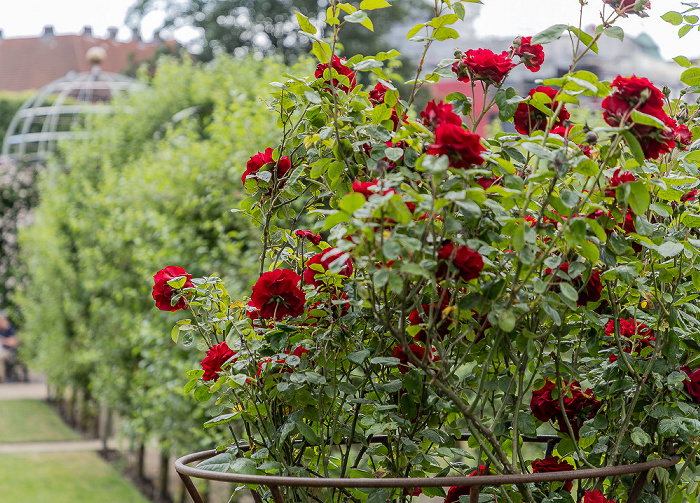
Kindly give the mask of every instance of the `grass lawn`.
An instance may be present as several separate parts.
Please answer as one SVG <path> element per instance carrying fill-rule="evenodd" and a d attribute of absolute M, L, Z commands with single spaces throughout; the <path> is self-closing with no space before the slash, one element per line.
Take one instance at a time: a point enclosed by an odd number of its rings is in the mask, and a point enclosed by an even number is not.
<path fill-rule="evenodd" d="M 80 439 L 80 436 L 68 427 L 63 422 L 46 403 L 36 400 L 8 400 L 0 402 L 0 443 L 53 441 L 74 440 Z"/>
<path fill-rule="evenodd" d="M 68 452 L 66 453 L 51 453 L 7 454 L 0 457 L 0 491 L 2 501 L 12 502 L 91 503 L 148 503 L 133 486 L 121 477 L 119 473 L 94 452 Z"/>

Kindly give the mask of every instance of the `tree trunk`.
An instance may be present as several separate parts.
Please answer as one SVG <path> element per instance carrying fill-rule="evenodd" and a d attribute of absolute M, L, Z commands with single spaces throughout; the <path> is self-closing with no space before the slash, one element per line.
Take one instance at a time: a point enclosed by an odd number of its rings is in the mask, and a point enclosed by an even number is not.
<path fill-rule="evenodd" d="M 137 477 L 142 480 L 145 480 L 144 472 L 145 456 L 145 445 L 142 443 L 140 443 L 137 452 Z"/>
<path fill-rule="evenodd" d="M 169 450 L 166 449 L 161 451 L 160 456 L 159 481 L 159 497 L 166 501 L 169 499 L 169 492 L 168 488 L 169 484 L 169 470 L 170 454 Z"/>

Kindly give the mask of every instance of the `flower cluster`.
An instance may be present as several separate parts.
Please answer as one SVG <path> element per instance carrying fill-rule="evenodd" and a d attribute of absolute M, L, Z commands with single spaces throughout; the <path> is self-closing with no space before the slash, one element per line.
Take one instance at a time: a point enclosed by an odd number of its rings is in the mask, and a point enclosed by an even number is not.
<path fill-rule="evenodd" d="M 594 417 L 602 404 L 596 399 L 590 389 L 583 390 L 578 382 L 574 380 L 570 382 L 563 381 L 556 394 L 557 398 L 552 397 L 555 390 L 555 381 L 548 380 L 542 388 L 533 391 L 530 407 L 535 417 L 541 421 L 546 422 L 556 420 L 560 431 L 568 435 L 567 419 L 570 425 L 574 435 L 577 439 L 584 420 Z M 559 392 L 563 395 L 562 401 L 564 405 L 563 410 L 558 397 Z"/>

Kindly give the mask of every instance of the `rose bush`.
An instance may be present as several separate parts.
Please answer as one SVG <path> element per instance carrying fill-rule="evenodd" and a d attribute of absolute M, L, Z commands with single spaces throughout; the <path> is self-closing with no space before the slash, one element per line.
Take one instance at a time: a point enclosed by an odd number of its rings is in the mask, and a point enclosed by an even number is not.
<path fill-rule="evenodd" d="M 687 86 L 676 99 L 641 76 L 618 76 L 611 84 L 576 66 L 602 36 L 619 36 L 615 22 L 629 13 L 643 14 L 649 2 L 605 2 L 599 25 L 590 33 L 581 26 L 556 25 L 538 34 L 518 37 L 508 52 L 469 48 L 425 75 L 418 69 L 411 94 L 402 99 L 382 66 L 394 53 L 341 60 L 336 53 L 339 34 L 348 22 L 371 26 L 370 11 L 389 5 L 381 0 L 364 0 L 361 7 L 335 2 L 328 8 L 326 39 L 300 14 L 300 27 L 314 39 L 313 54 L 320 60 L 315 73 L 275 83 L 277 94 L 271 103 L 284 135 L 265 162 L 274 175 L 268 185 L 247 184 L 249 195 L 239 209 L 262 227 L 259 279 L 247 298 L 232 300 L 217 277 L 192 279 L 193 288 L 183 289 L 193 319 L 181 321 L 180 332 L 202 334 L 206 348 L 225 343 L 237 354 L 221 367 L 216 383 L 204 379 L 204 370 L 192 370 L 186 388 L 202 401 L 215 397 L 218 414 L 207 425 L 241 424 L 220 454 L 200 466 L 237 472 L 328 477 L 420 477 L 478 473 L 531 473 L 622 465 L 678 455 L 682 461 L 669 471 L 657 470 L 640 480 L 644 501 L 683 501 L 697 494 L 700 423 L 697 388 L 700 267 L 700 210 L 692 192 L 698 184 L 698 105 L 680 98 L 698 90 L 695 68 L 681 77 Z M 634 478 L 614 476 L 574 482 L 484 487 L 495 501 L 618 501 L 632 490 Z M 520 63 L 535 73 L 545 57 L 546 45 L 566 32 L 574 41 L 570 71 L 521 96 L 507 85 L 509 73 Z M 426 45 L 458 36 L 452 25 L 465 15 L 460 1 L 437 1 L 433 19 L 410 30 Z M 402 501 L 414 497 L 411 490 L 331 490 L 322 496 L 287 488 L 292 501 Z M 417 115 L 410 109 L 419 86 L 455 76 L 465 87 Z M 482 138 L 473 131 L 494 106 L 501 121 L 514 121 L 517 132 Z M 531 456 L 522 441 L 544 433 L 556 434 L 560 442 L 546 456 Z M 572 109 L 592 105 L 603 127 L 576 123 Z M 465 490 L 422 487 L 422 494 L 464 502 Z M 370 72 L 377 83 L 362 85 L 357 72 Z M 322 237 L 310 242 L 306 228 Z"/>

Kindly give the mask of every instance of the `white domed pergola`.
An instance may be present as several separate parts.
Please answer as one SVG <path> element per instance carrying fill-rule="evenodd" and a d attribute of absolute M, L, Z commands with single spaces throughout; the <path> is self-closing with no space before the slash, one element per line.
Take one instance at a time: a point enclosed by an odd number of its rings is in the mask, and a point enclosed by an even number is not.
<path fill-rule="evenodd" d="M 2 155 L 17 160 L 36 162 L 44 161 L 48 155 L 55 150 L 58 141 L 76 139 L 83 135 L 74 129 L 87 114 L 106 113 L 111 111 L 110 102 L 114 94 L 139 87 L 138 82 L 124 75 L 101 71 L 100 67 L 106 56 L 106 51 L 100 47 L 91 47 L 86 54 L 86 59 L 93 64 L 90 72 L 77 73 L 72 71 L 65 76 L 46 85 L 25 101 L 13 118 L 6 133 L 2 148 Z"/>

